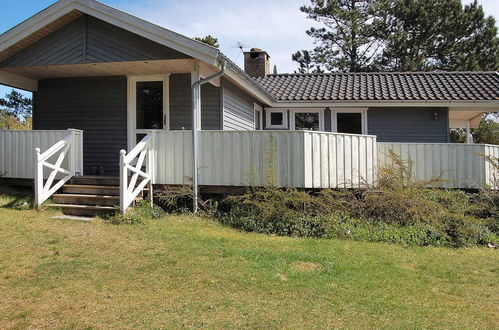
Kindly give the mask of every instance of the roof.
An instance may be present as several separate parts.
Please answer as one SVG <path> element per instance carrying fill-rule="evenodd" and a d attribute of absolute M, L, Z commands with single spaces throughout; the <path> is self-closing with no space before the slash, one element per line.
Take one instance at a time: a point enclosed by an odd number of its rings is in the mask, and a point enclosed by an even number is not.
<path fill-rule="evenodd" d="M 276 100 L 235 64 L 226 57 L 216 48 L 196 40 L 141 19 L 95 0 L 60 0 L 52 5 L 0 35 L 0 61 L 4 60 L 45 37 L 84 14 L 90 15 L 131 32 L 178 51 L 216 67 L 220 67 L 220 61 L 226 60 L 228 64 L 227 75 L 233 79 L 263 102 L 270 103 Z M 0 78 L 9 82 L 9 85 L 33 91 L 37 91 L 37 81 L 7 72 L 0 71 Z"/>
<path fill-rule="evenodd" d="M 220 61 L 226 61 L 228 69 L 226 75 L 259 100 L 269 105 L 299 106 L 307 101 L 315 103 L 324 102 L 337 103 L 364 102 L 383 102 L 393 104 L 397 102 L 439 101 L 450 102 L 458 101 L 463 107 L 478 101 L 485 101 L 495 109 L 499 103 L 499 75 L 495 72 L 449 72 L 393 73 L 341 73 L 319 74 L 288 74 L 272 75 L 262 78 L 252 78 L 215 48 L 141 19 L 94 0 L 61 0 L 6 32 L 0 35 L 0 61 L 9 57 L 55 31 L 59 28 L 84 14 L 90 15 L 141 36 L 176 50 L 215 67 L 220 67 Z M 29 78 L 7 72 L 0 71 L 0 78 L 14 86 L 31 90 L 37 90 L 37 81 Z"/>
<path fill-rule="evenodd" d="M 445 101 L 499 101 L 499 74 L 495 72 L 409 72 L 405 73 L 339 73 L 317 74 L 280 74 L 257 78 L 254 80 L 273 96 L 277 101 L 288 102 L 313 101 Z"/>
<path fill-rule="evenodd" d="M 59 28 L 77 18 L 83 13 L 93 16 L 119 27 L 195 58 L 213 65 L 217 65 L 219 50 L 211 46 L 131 15 L 95 0 L 60 0 L 28 19 L 0 35 L 0 60 L 10 57 L 24 48 L 45 37 Z"/>

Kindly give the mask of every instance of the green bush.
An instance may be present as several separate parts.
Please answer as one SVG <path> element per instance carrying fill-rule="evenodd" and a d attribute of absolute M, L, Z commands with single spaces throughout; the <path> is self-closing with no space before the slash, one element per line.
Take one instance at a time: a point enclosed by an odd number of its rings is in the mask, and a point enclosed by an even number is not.
<path fill-rule="evenodd" d="M 242 230 L 286 236 L 318 237 L 322 238 L 334 237 L 376 242 L 386 242 L 413 245 L 431 245 L 456 247 L 478 245 L 499 244 L 498 195 L 485 190 L 478 194 L 469 194 L 463 191 L 429 188 L 441 182 L 438 178 L 427 182 L 414 180 L 411 162 L 402 160 L 391 152 L 392 164 L 380 169 L 376 186 L 364 190 L 350 191 L 323 190 L 314 194 L 292 188 L 278 188 L 272 179 L 266 187 L 252 187 L 244 195 L 226 198 L 216 212 L 212 212 L 223 223 Z"/>

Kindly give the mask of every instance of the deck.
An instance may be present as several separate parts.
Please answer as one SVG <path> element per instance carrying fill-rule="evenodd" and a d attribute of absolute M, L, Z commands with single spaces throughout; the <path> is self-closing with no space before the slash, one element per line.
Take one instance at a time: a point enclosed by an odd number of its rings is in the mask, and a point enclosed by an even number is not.
<path fill-rule="evenodd" d="M 426 181 L 438 176 L 445 180 L 440 187 L 474 189 L 485 187 L 493 188 L 494 178 L 499 175 L 483 156 L 499 157 L 499 146 L 475 144 L 393 143 L 376 142 L 376 136 L 304 131 L 199 131 L 199 185 L 204 186 L 225 186 L 238 187 L 252 185 L 264 185 L 271 175 L 279 186 L 291 186 L 301 188 L 353 188 L 376 184 L 377 169 L 390 162 L 387 151 L 392 150 L 398 155 L 413 162 L 413 171 L 415 178 Z M 188 185 L 192 176 L 192 133 L 188 131 L 157 131 L 150 131 L 151 138 L 146 161 L 149 166 L 152 184 Z M 48 149 L 66 135 L 69 131 L 18 131 L 0 130 L 0 177 L 33 179 L 35 174 L 35 148 L 40 148 L 42 152 Z M 73 146 L 60 166 L 68 168 L 76 175 L 84 174 L 82 165 L 84 132 L 77 136 Z M 120 155 L 117 149 L 116 158 L 118 164 Z M 44 179 L 50 177 L 46 172 Z"/>

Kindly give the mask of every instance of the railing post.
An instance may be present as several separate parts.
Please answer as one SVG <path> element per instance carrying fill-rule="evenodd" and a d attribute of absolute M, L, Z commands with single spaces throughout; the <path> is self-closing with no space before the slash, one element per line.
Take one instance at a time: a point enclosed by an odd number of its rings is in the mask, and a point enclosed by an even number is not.
<path fill-rule="evenodd" d="M 35 207 L 38 211 L 40 209 L 42 196 L 43 192 L 43 164 L 40 160 L 40 152 L 41 152 L 40 148 L 35 148 L 35 162 L 36 160 L 35 167 L 34 179 L 35 195 Z"/>
<path fill-rule="evenodd" d="M 127 178 L 128 172 L 125 166 L 126 166 L 125 161 L 126 151 L 122 149 L 120 152 L 120 186 L 119 190 L 120 194 L 120 211 L 123 215 L 126 211 L 127 205 L 128 205 L 126 200 L 127 198 L 127 185 L 128 187 Z"/>
<path fill-rule="evenodd" d="M 150 205 L 152 208 L 154 203 L 153 198 L 153 182 L 155 179 L 155 166 L 156 162 L 155 158 L 156 146 L 156 131 L 152 130 L 147 133 L 151 135 L 151 139 L 149 143 L 148 152 L 147 158 L 148 158 L 146 170 L 146 173 L 149 173 L 151 177 L 148 184 L 149 194 L 149 199 Z"/>
<path fill-rule="evenodd" d="M 75 172 L 78 172 L 79 176 L 83 176 L 84 175 L 83 170 L 83 141 L 82 134 L 83 136 L 83 131 L 78 129 L 71 129 L 69 130 L 74 131 L 75 135 L 74 145 L 72 145 L 72 150 L 74 150 L 75 156 Z"/>
<path fill-rule="evenodd" d="M 68 129 L 68 130 L 71 134 L 71 136 L 69 144 L 69 151 L 70 155 L 69 160 L 69 172 L 70 170 L 72 176 L 74 176 L 76 171 L 77 158 L 76 141 L 76 131 L 73 129 Z"/>

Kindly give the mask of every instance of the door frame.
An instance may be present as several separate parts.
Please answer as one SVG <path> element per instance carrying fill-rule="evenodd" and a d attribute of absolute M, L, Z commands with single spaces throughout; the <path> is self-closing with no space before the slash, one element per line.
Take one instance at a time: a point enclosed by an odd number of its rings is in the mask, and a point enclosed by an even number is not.
<path fill-rule="evenodd" d="M 139 82 L 144 82 L 159 81 L 163 82 L 163 130 L 169 130 L 170 128 L 169 90 L 169 78 L 170 74 L 165 74 L 161 75 L 133 76 L 127 76 L 127 147 L 129 152 L 136 144 L 136 135 L 141 133 L 145 134 L 149 130 L 136 129 L 136 84 Z"/>

